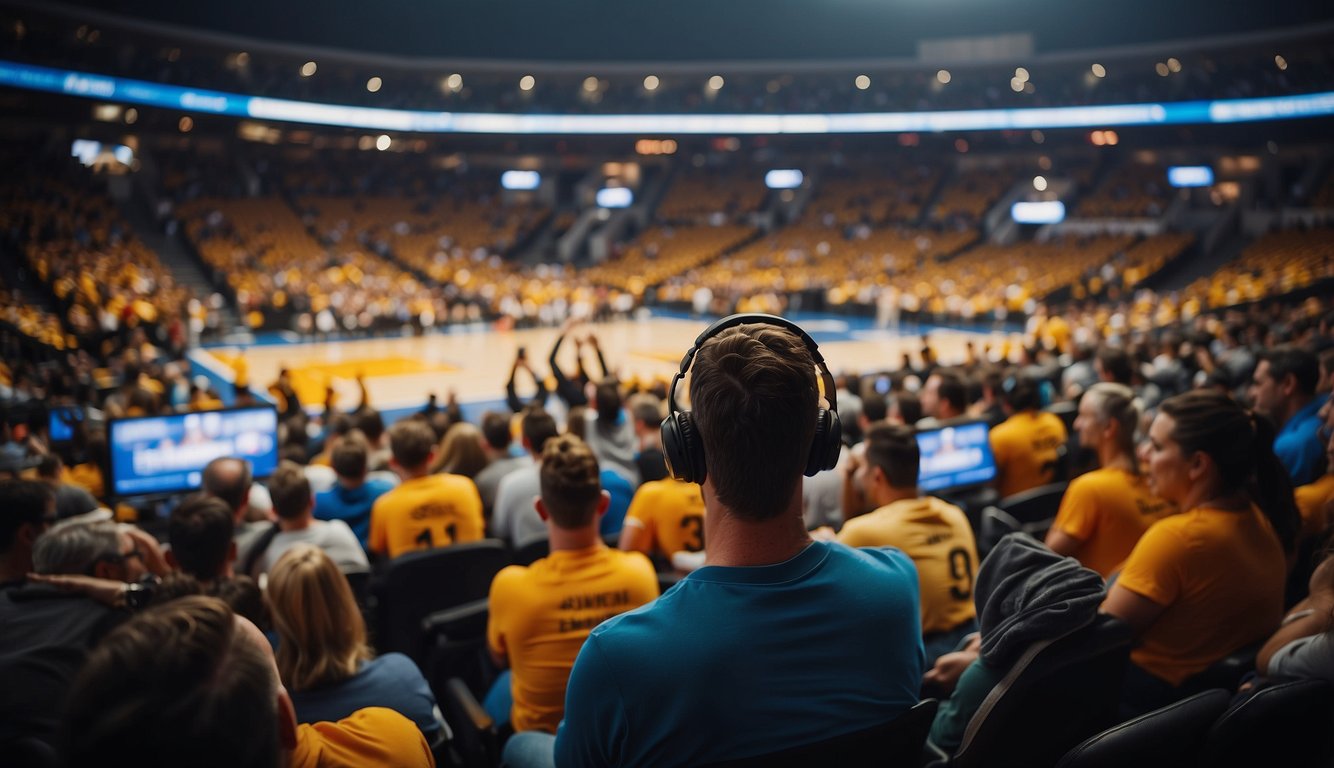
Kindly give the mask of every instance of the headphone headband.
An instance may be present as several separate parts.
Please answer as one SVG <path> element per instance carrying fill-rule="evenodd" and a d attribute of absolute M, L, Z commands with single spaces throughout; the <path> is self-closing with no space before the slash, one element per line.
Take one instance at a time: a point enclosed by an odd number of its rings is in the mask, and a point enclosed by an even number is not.
<path fill-rule="evenodd" d="M 696 354 L 706 341 L 726 330 L 745 324 L 762 324 L 782 328 L 796 335 L 807 349 L 820 371 L 820 375 L 824 383 L 825 395 L 830 411 L 837 413 L 836 385 L 829 369 L 813 338 L 802 328 L 788 319 L 775 315 L 759 313 L 740 313 L 724 317 L 711 324 L 698 335 L 693 345 L 683 356 L 678 373 L 673 378 L 668 395 L 669 412 L 674 413 L 678 412 L 676 396 L 677 383 L 682 380 L 688 371 Z"/>

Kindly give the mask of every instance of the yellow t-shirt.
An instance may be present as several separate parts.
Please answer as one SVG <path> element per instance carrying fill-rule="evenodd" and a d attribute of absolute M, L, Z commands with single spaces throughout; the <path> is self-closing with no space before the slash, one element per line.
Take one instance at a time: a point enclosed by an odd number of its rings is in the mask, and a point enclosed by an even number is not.
<path fill-rule="evenodd" d="M 1174 505 L 1151 494 L 1143 478 L 1120 468 L 1105 468 L 1092 471 L 1071 481 L 1062 498 L 1053 528 L 1083 542 L 1076 556 L 1081 563 L 1106 578 L 1121 566 L 1143 534 L 1154 522 L 1177 511 Z"/>
<path fill-rule="evenodd" d="M 973 594 L 974 577 L 978 568 L 978 558 L 974 536 L 967 518 L 959 508 L 933 497 L 899 500 L 865 515 L 848 520 L 838 534 L 838 541 L 852 547 L 894 546 L 913 559 L 917 569 L 921 601 L 923 633 L 949 631 L 976 616 Z"/>
<path fill-rule="evenodd" d="M 990 439 L 998 470 L 998 493 L 1003 498 L 1055 481 L 1059 467 L 1060 450 L 1067 440 L 1067 432 L 1061 419 L 1054 414 L 1038 411 L 1026 411 L 1015 414 L 991 430 Z"/>
<path fill-rule="evenodd" d="M 337 722 L 324 722 L 298 725 L 296 748 L 290 755 L 286 768 L 362 768 L 366 766 L 393 766 L 397 768 L 435 768 L 434 757 L 418 726 L 398 712 L 386 708 L 372 707 L 359 710 Z"/>
<path fill-rule="evenodd" d="M 1240 648 L 1268 637 L 1278 626 L 1282 615 L 1286 574 L 1285 554 L 1273 529 L 1257 507 L 1240 513 L 1202 507 L 1164 518 L 1150 527 L 1134 548 L 1116 583 L 1165 608 L 1132 652 L 1131 659 L 1145 671 L 1176 685 Z"/>
<path fill-rule="evenodd" d="M 1301 533 L 1303 537 L 1316 536 L 1323 532 L 1331 523 L 1329 506 L 1334 500 L 1334 474 L 1327 473 L 1312 483 L 1295 488 L 1294 497 L 1302 520 Z"/>
<path fill-rule="evenodd" d="M 394 557 L 409 551 L 479 540 L 483 537 L 482 503 L 477 488 L 471 479 L 460 475 L 434 474 L 407 480 L 375 501 L 371 511 L 369 545 L 371 551 Z"/>
<path fill-rule="evenodd" d="M 509 566 L 499 572 L 492 582 L 489 596 L 488 645 L 495 654 L 507 656 L 512 670 L 511 686 L 513 701 L 511 721 L 516 731 L 539 730 L 554 733 L 563 716 L 566 688 L 573 663 L 591 630 L 606 619 L 654 600 L 658 595 L 658 581 L 652 565 L 643 554 L 610 549 L 601 544 L 585 550 L 558 550 L 528 566 Z"/>
<path fill-rule="evenodd" d="M 625 526 L 642 526 L 647 533 L 647 544 L 649 552 L 658 551 L 669 558 L 678 551 L 700 552 L 704 550 L 704 502 L 699 484 L 670 479 L 643 483 L 636 492 L 627 511 Z"/>

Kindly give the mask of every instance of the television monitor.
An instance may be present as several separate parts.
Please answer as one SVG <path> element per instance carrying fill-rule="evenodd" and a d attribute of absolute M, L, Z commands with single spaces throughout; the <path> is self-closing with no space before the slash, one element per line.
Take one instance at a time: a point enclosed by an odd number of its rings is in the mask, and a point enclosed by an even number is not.
<path fill-rule="evenodd" d="M 979 485 L 993 480 L 998 472 L 989 441 L 989 425 L 984 421 L 966 421 L 918 431 L 916 435 L 920 452 L 919 489 L 924 492 L 938 492 Z"/>
<path fill-rule="evenodd" d="M 231 456 L 249 461 L 255 478 L 267 477 L 273 473 L 279 461 L 278 418 L 275 408 L 264 406 L 111 420 L 108 426 L 108 440 L 110 452 L 111 492 L 118 497 L 161 495 L 194 490 L 200 486 L 203 469 L 212 459 Z"/>
<path fill-rule="evenodd" d="M 1208 166 L 1173 166 L 1168 168 L 1168 180 L 1170 185 L 1177 188 L 1200 187 L 1206 187 L 1214 185 L 1214 174 L 1212 168 Z"/>
<path fill-rule="evenodd" d="M 627 208 L 633 203 L 633 192 L 629 188 L 621 187 L 609 187 L 598 190 L 596 194 L 596 205 L 603 208 Z"/>
<path fill-rule="evenodd" d="M 800 187 L 804 180 L 803 171 L 795 169 L 777 169 L 766 172 L 765 183 L 769 189 L 794 189 Z"/>
<path fill-rule="evenodd" d="M 1059 223 L 1064 220 L 1066 212 L 1064 203 L 1060 201 L 1044 201 L 1034 202 L 1023 201 L 1012 204 L 1011 214 L 1014 221 L 1021 224 L 1052 224 Z"/>

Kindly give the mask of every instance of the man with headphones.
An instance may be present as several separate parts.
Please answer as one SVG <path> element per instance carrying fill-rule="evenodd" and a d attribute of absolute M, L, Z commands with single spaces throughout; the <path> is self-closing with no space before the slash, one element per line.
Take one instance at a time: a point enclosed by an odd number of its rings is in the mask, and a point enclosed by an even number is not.
<path fill-rule="evenodd" d="M 707 563 L 651 604 L 608 620 L 593 630 L 578 656 L 569 682 L 565 719 L 555 740 L 557 766 L 691 766 L 754 756 L 852 734 L 887 722 L 916 704 L 923 666 L 917 575 L 910 559 L 895 549 L 859 549 L 810 540 L 802 519 L 801 478 L 832 467 L 839 453 L 840 431 L 832 378 L 812 338 L 790 321 L 768 315 L 736 315 L 719 321 L 699 335 L 672 384 L 669 415 L 662 425 L 664 452 L 673 477 L 702 485 Z M 679 411 L 676 388 L 688 373 L 691 411 Z M 822 408 L 820 383 L 831 402 Z"/>

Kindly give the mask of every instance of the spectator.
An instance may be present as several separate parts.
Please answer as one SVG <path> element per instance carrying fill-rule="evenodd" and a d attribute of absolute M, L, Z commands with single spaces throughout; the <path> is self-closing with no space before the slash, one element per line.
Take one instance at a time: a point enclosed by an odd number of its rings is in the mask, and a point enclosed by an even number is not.
<path fill-rule="evenodd" d="M 665 571 L 677 552 L 703 553 L 705 548 L 704 533 L 705 505 L 700 485 L 669 477 L 662 480 L 646 482 L 637 489 L 628 509 L 618 542 L 619 550 L 643 552 L 656 560 Z"/>
<path fill-rule="evenodd" d="M 214 582 L 232 578 L 237 551 L 233 536 L 234 520 L 231 511 L 223 500 L 201 493 L 186 499 L 172 510 L 168 522 L 168 540 L 171 546 L 166 556 L 171 566 L 193 577 L 206 587 Z"/>
<path fill-rule="evenodd" d="M 1099 468 L 1074 479 L 1063 494 L 1056 518 L 1047 534 L 1046 543 L 1057 554 L 1074 557 L 1106 579 L 1117 571 L 1147 528 L 1158 520 L 1177 511 L 1172 505 L 1149 492 L 1145 479 L 1140 475 L 1135 455 L 1135 432 L 1141 415 L 1132 390 L 1123 385 L 1100 381 L 1088 389 L 1080 400 L 1075 426 L 1080 446 L 1097 451 Z"/>
<path fill-rule="evenodd" d="M 503 478 L 528 464 L 527 455 L 514 456 L 509 452 L 512 441 L 511 422 L 505 414 L 495 411 L 487 411 L 481 418 L 482 448 L 488 457 L 489 464 L 473 478 L 482 499 L 484 511 L 489 521 L 494 506 L 499 485 Z"/>
<path fill-rule="evenodd" d="M 658 594 L 658 582 L 651 566 L 643 556 L 607 549 L 599 535 L 599 519 L 606 511 L 610 498 L 600 487 L 598 463 L 591 450 L 574 436 L 561 436 L 546 441 L 540 468 L 541 494 L 536 506 L 549 530 L 550 555 L 527 566 L 511 566 L 499 572 L 492 583 L 489 597 L 488 644 L 497 666 L 510 669 L 497 680 L 488 701 L 488 710 L 498 722 L 510 722 L 515 732 L 536 730 L 554 734 L 563 715 L 568 674 L 580 649 L 592 628 L 606 619 L 653 600 Z"/>
<path fill-rule="evenodd" d="M 239 559 L 244 560 L 251 546 L 257 538 L 271 527 L 271 523 L 264 519 L 251 519 L 252 470 L 249 461 L 233 457 L 222 457 L 210 461 L 205 467 L 202 474 L 202 491 L 223 500 L 232 511 L 235 523 L 234 538 Z"/>
<path fill-rule="evenodd" d="M 1126 714 L 1140 713 L 1176 700 L 1180 684 L 1225 656 L 1271 634 L 1282 615 L 1286 569 L 1285 552 L 1291 550 L 1299 522 L 1288 477 L 1271 448 L 1273 435 L 1266 419 L 1258 419 L 1230 399 L 1212 392 L 1194 391 L 1165 400 L 1151 426 L 1145 456 L 1150 491 L 1183 510 L 1152 525 L 1136 545 L 1104 603 L 1103 610 L 1129 623 L 1142 642 L 1133 651 L 1122 703 Z"/>
<path fill-rule="evenodd" d="M 38 477 L 52 487 L 55 493 L 57 516 L 63 520 L 90 514 L 102 508 L 99 502 L 85 489 L 62 481 L 61 478 L 64 466 L 58 455 L 46 454 L 37 466 Z M 106 519 L 110 519 L 110 510 L 103 513 Z"/>
<path fill-rule="evenodd" d="M 434 432 L 422 421 L 408 419 L 397 423 L 388 431 L 394 467 L 404 480 L 399 486 L 378 498 L 373 504 L 370 525 L 369 551 L 392 558 L 408 551 L 479 540 L 484 535 L 481 501 L 472 480 L 458 475 L 430 474 L 428 469 L 434 456 Z"/>
<path fill-rule="evenodd" d="M 1311 483 L 1322 474 L 1324 459 L 1324 446 L 1316 434 L 1320 426 L 1318 412 L 1329 395 L 1316 395 L 1319 379 L 1318 361 L 1315 355 L 1304 348 L 1293 346 L 1281 346 L 1261 353 L 1250 385 L 1249 394 L 1253 408 L 1270 419 L 1279 428 L 1273 449 L 1285 467 L 1294 486 Z"/>
<path fill-rule="evenodd" d="M 837 535 L 837 541 L 851 547 L 896 547 L 913 559 L 918 575 L 926 665 L 933 665 L 938 656 L 957 647 L 962 638 L 976 629 L 975 612 L 972 597 L 978 557 L 972 528 L 962 510 L 939 499 L 918 493 L 920 451 L 913 429 L 900 425 L 881 424 L 873 426 L 866 436 L 864 457 L 852 459 L 843 470 L 845 481 L 858 484 L 863 496 L 875 506 L 874 512 L 851 515 Z"/>
<path fill-rule="evenodd" d="M 596 385 L 594 399 L 594 410 L 588 413 L 586 417 L 588 422 L 584 431 L 587 443 L 604 469 L 613 468 L 628 480 L 632 488 L 639 483 L 638 472 L 635 460 L 636 444 L 634 428 L 623 409 L 623 400 L 618 382 L 614 379 L 605 379 Z"/>
<path fill-rule="evenodd" d="M 634 461 L 641 483 L 664 479 L 667 473 L 661 446 L 660 426 L 663 416 L 662 401 L 654 395 L 646 393 L 640 393 L 632 396 L 627 402 L 638 446 Z"/>
<path fill-rule="evenodd" d="M 365 573 L 369 572 L 369 563 L 357 537 L 346 523 L 340 520 L 326 521 L 314 519 L 314 501 L 309 484 L 299 465 L 284 460 L 269 481 L 271 494 L 278 519 L 274 533 L 258 541 L 252 549 L 247 575 L 257 576 L 269 572 L 286 551 L 299 544 L 310 544 L 324 551 L 343 574 Z"/>
<path fill-rule="evenodd" d="M 497 491 L 496 504 L 490 523 L 491 536 L 503 539 L 516 548 L 546 537 L 546 529 L 534 507 L 534 501 L 540 493 L 539 460 L 546 442 L 558 435 L 555 419 L 545 411 L 531 408 L 523 417 L 521 423 L 522 444 L 530 457 L 524 467 L 509 474 L 502 480 Z"/>
<path fill-rule="evenodd" d="M 840 438 L 835 415 L 819 412 L 813 341 L 769 324 L 727 326 L 705 333 L 695 350 L 690 385 L 691 414 L 672 414 L 668 419 L 694 422 L 673 435 L 696 439 L 666 451 L 690 462 L 673 468 L 702 484 L 710 533 L 709 564 L 686 577 L 664 598 L 598 625 L 583 646 L 570 677 L 565 717 L 555 741 L 556 764 L 588 766 L 623 764 L 700 765 L 810 743 L 884 723 L 915 704 L 922 670 L 919 609 L 911 560 L 894 550 L 858 550 L 809 540 L 799 514 L 802 471 L 832 465 Z M 682 686 L 681 679 L 697 679 L 706 684 Z M 724 680 L 746 680 L 746 686 L 727 685 Z M 826 370 L 826 392 L 836 389 Z"/>
<path fill-rule="evenodd" d="M 928 376 L 920 394 L 922 410 L 925 417 L 916 423 L 917 428 L 934 428 L 942 423 L 967 416 L 967 388 L 962 378 L 956 372 L 945 370 L 935 370 Z"/>
<path fill-rule="evenodd" d="M 315 516 L 319 519 L 328 521 L 341 520 L 350 527 L 364 548 L 368 548 L 371 512 L 375 501 L 395 487 L 389 479 L 382 477 L 368 477 L 369 443 L 360 431 L 353 430 L 340 440 L 331 455 L 331 465 L 337 476 L 337 483 L 329 490 L 316 495 Z"/>
<path fill-rule="evenodd" d="M 1326 472 L 1313 483 L 1294 489 L 1294 497 L 1301 519 L 1302 539 L 1310 541 L 1320 538 L 1334 521 L 1334 507 L 1330 507 L 1334 500 L 1334 405 L 1329 400 L 1319 413 L 1324 420 L 1318 434 L 1325 444 L 1326 452 Z"/>
<path fill-rule="evenodd" d="M 312 723 L 341 720 L 366 707 L 387 707 L 412 720 L 428 740 L 436 739 L 442 725 L 435 717 L 436 702 L 424 677 L 411 659 L 395 652 L 375 657 L 366 641 L 366 631 L 361 612 L 340 567 L 321 549 L 308 543 L 296 543 L 279 556 L 270 572 L 268 590 L 278 642 L 276 656 L 280 677 L 291 695 L 298 723 Z"/>
<path fill-rule="evenodd" d="M 1000 496 L 1004 498 L 1057 480 L 1059 476 L 1061 455 L 1067 436 L 1064 424 L 1057 415 L 1040 411 L 1042 401 L 1038 382 L 1027 376 L 1021 376 L 1006 381 L 1003 402 L 1008 419 L 991 430 L 990 439 L 997 466 L 997 485 Z"/>
<path fill-rule="evenodd" d="M 21 586 L 33 568 L 32 558 L 33 546 L 37 539 L 57 521 L 55 494 L 47 484 L 29 480 L 0 480 L 0 589 Z"/>
<path fill-rule="evenodd" d="M 298 726 L 289 694 L 281 685 L 270 645 L 254 624 L 235 616 L 222 601 L 194 595 L 151 609 L 111 634 L 94 650 L 78 680 L 65 721 L 65 732 L 70 734 L 69 760 L 72 765 L 133 762 L 146 768 L 187 765 L 247 768 L 310 768 L 355 765 L 410 768 L 435 764 L 425 740 L 413 723 L 390 709 L 366 708 L 338 722 Z"/>
<path fill-rule="evenodd" d="M 477 427 L 466 422 L 456 422 L 449 427 L 440 441 L 438 453 L 432 465 L 431 472 L 460 475 L 472 479 L 488 465 L 490 459 L 483 448 L 483 438 Z"/>
<path fill-rule="evenodd" d="M 1309 585 L 1310 595 L 1292 607 L 1278 629 L 1258 652 L 1256 664 L 1259 675 L 1278 678 L 1323 679 L 1334 685 L 1334 556 L 1327 552 L 1325 558 L 1312 574 Z"/>

